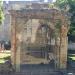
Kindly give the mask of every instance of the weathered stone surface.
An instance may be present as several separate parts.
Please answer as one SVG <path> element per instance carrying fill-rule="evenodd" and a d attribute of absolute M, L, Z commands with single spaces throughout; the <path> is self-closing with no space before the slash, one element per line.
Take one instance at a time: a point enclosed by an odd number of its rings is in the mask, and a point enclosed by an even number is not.
<path fill-rule="evenodd" d="M 62 16 L 64 16 L 59 10 L 53 9 L 41 9 L 43 10 L 39 9 L 24 9 L 26 10 L 13 11 L 9 11 L 11 12 L 12 20 L 12 55 L 13 61 L 12 59 L 13 64 L 16 64 L 16 69 L 19 68 L 20 71 L 20 64 L 40 64 L 41 62 L 46 63 L 48 64 L 50 61 L 49 57 L 52 57 L 48 55 L 52 52 L 54 56 L 53 58 L 55 62 L 56 66 L 56 68 L 62 68 L 60 69 L 66 68 L 67 56 L 67 29 L 68 31 L 67 26 L 67 22 L 65 17 Z M 53 36 L 54 33 L 56 33 L 57 28 L 55 27 L 57 20 L 61 20 L 61 25 L 58 29 L 61 31 L 57 34 L 59 35 Z M 53 44 L 53 47 L 55 48 L 52 48 L 51 44 Z M 55 40 L 55 43 L 51 41 L 54 40 Z M 46 28 L 46 32 L 45 30 Z M 41 21 L 42 20 L 44 21 Z M 18 66 L 17 65 L 18 63 Z"/>

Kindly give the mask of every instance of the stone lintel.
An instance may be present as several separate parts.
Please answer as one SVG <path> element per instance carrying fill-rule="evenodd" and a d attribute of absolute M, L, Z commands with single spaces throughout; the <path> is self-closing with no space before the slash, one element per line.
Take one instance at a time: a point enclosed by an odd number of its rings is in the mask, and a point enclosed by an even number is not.
<path fill-rule="evenodd" d="M 59 10 L 55 9 L 23 9 L 19 10 L 10 10 L 8 11 L 12 14 L 11 15 L 15 16 L 14 15 L 17 17 L 23 18 L 22 17 L 26 18 L 29 17 L 27 18 L 38 19 L 52 19 L 53 17 L 53 16 L 57 15 L 61 14 L 62 13 L 57 11 Z M 59 14 L 58 14 L 58 13 L 59 13 Z"/>

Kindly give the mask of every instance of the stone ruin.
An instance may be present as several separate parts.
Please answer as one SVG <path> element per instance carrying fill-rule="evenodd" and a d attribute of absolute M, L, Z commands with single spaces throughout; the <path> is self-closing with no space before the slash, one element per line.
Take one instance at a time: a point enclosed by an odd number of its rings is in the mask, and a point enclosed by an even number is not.
<path fill-rule="evenodd" d="M 59 10 L 54 8 L 50 8 L 46 7 L 48 8 L 43 7 L 45 8 L 40 8 L 40 9 L 34 6 L 33 8 L 31 4 L 29 8 L 27 5 L 28 8 L 21 9 L 17 10 L 10 10 L 11 18 L 11 37 L 12 35 L 11 39 L 12 43 L 11 56 L 13 66 L 15 66 L 15 69 L 19 71 L 21 69 L 20 66 L 22 64 L 41 64 L 39 63 L 49 64 L 49 62 L 53 59 L 55 63 L 55 68 L 65 69 L 67 66 L 67 43 L 68 39 L 67 41 L 68 24 L 67 17 L 66 18 L 65 13 L 63 13 Z"/>

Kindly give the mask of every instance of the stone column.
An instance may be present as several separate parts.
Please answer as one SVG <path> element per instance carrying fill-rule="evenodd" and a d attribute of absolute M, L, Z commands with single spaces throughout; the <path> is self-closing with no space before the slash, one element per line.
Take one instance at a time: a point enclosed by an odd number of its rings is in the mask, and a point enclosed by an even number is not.
<path fill-rule="evenodd" d="M 54 50 L 55 58 L 55 69 L 59 69 L 60 64 L 59 60 L 60 58 L 59 54 L 60 56 L 60 37 L 56 37 L 55 42 L 55 52 Z"/>
<path fill-rule="evenodd" d="M 20 33 L 16 33 L 17 43 L 16 41 L 17 46 L 15 47 L 17 47 L 16 52 L 16 72 L 20 72 L 20 63 L 21 65 L 20 61 L 21 60 L 20 57 L 21 52 L 20 54 L 21 48 L 21 46 L 22 38 Z"/>
<path fill-rule="evenodd" d="M 60 56 L 59 54 L 60 58 L 59 60 L 60 62 L 60 69 L 66 69 L 67 67 L 67 51 L 68 45 L 67 47 L 68 43 L 67 32 L 68 31 L 67 27 L 64 26 L 66 25 L 62 25 L 60 35 Z"/>
<path fill-rule="evenodd" d="M 15 15 L 11 15 L 11 60 L 12 64 L 14 67 L 15 69 L 16 57 L 16 26 L 15 22 L 16 24 L 16 19 Z"/>
<path fill-rule="evenodd" d="M 14 15 L 11 15 L 11 45 L 12 43 L 11 47 L 12 45 L 11 52 L 11 58 L 12 64 L 13 66 L 16 71 L 16 72 L 20 72 L 20 37 L 18 33 L 17 32 L 17 19 L 15 14 L 13 12 L 12 14 Z"/>

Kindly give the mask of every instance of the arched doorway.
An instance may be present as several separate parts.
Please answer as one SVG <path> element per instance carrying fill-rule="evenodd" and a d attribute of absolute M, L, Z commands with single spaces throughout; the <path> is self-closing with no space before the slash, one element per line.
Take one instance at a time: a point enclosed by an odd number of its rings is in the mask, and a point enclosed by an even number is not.
<path fill-rule="evenodd" d="M 53 53 L 53 49 L 54 45 L 52 45 L 53 41 L 52 43 L 52 35 L 50 34 L 53 34 L 53 29 L 51 29 L 49 25 L 45 24 L 43 24 L 39 26 L 36 33 L 36 41 L 35 39 L 37 46 L 39 44 L 41 47 L 41 56 L 45 58 L 45 59 L 49 59 L 50 57 L 49 56 L 49 52 L 52 53 Z"/>

